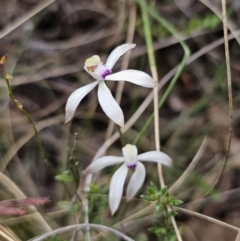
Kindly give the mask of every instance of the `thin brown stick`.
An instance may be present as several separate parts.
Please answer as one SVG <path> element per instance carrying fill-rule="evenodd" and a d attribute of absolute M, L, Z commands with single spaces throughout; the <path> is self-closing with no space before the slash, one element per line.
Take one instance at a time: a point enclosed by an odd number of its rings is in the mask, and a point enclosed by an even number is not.
<path fill-rule="evenodd" d="M 229 157 L 230 152 L 232 135 L 233 117 L 233 107 L 232 92 L 231 73 L 230 60 L 229 53 L 228 34 L 227 23 L 226 8 L 226 4 L 225 0 L 222 0 L 222 6 L 223 24 L 224 36 L 225 56 L 226 60 L 227 78 L 228 89 L 229 107 L 229 125 L 228 140 L 226 154 L 224 162 L 219 174 L 217 178 L 213 184 L 210 188 L 205 195 L 206 196 L 218 183 L 223 173 Z"/>

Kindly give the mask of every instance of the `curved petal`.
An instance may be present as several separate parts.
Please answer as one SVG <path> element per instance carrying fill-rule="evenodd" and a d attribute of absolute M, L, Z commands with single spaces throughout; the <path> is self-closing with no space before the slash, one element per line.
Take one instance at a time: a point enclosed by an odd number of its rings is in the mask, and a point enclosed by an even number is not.
<path fill-rule="evenodd" d="M 172 159 L 166 154 L 162 152 L 158 151 L 152 151 L 148 152 L 138 155 L 137 159 L 140 161 L 153 162 L 159 163 L 163 164 L 167 166 L 172 166 Z"/>
<path fill-rule="evenodd" d="M 126 193 L 128 201 L 131 198 L 133 198 L 137 192 L 141 187 L 144 181 L 146 175 L 146 171 L 144 165 L 140 162 L 138 162 L 137 166 L 134 173 L 133 174 L 129 182 Z"/>
<path fill-rule="evenodd" d="M 109 89 L 103 81 L 102 80 L 99 84 L 98 91 L 98 99 L 101 106 L 106 115 L 113 121 L 117 124 L 122 127 L 124 126 L 124 116 L 122 111 L 119 105 L 113 97 Z"/>
<path fill-rule="evenodd" d="M 124 44 L 119 46 L 112 51 L 109 56 L 106 63 L 106 66 L 110 68 L 111 70 L 117 61 L 124 53 L 133 48 L 137 45 L 136 44 L 132 44 L 126 43 L 128 44 Z"/>
<path fill-rule="evenodd" d="M 83 172 L 85 174 L 94 173 L 108 166 L 114 165 L 119 163 L 124 162 L 124 158 L 122 157 L 110 156 L 107 156 L 100 158 L 96 160 L 86 168 Z"/>
<path fill-rule="evenodd" d="M 147 74 L 141 71 L 135 70 L 124 70 L 113 74 L 111 74 L 105 77 L 105 80 L 120 81 L 127 81 L 135 84 L 138 85 L 149 88 L 152 88 L 156 86 L 156 82 Z"/>
<path fill-rule="evenodd" d="M 98 81 L 96 81 L 92 83 L 78 89 L 73 92 L 69 97 L 67 101 L 66 107 L 65 110 L 66 110 L 65 123 L 66 123 L 71 120 L 74 114 L 77 107 L 83 98 L 100 82 Z"/>
<path fill-rule="evenodd" d="M 128 172 L 128 168 L 127 168 L 124 163 L 114 174 L 111 180 L 109 194 L 109 204 L 112 215 L 115 213 L 119 206 L 121 199 L 123 191 L 124 183 Z"/>

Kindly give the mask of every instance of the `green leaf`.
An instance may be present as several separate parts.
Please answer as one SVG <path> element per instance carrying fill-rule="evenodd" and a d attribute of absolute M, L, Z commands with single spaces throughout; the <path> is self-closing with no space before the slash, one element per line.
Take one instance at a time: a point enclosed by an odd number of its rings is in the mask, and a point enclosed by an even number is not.
<path fill-rule="evenodd" d="M 140 195 L 140 199 L 141 198 L 147 201 L 154 201 L 154 200 L 151 196 L 145 195 Z"/>
<path fill-rule="evenodd" d="M 160 196 L 163 196 L 167 194 L 168 192 L 167 191 L 167 187 L 166 186 L 162 188 L 159 193 L 162 195 Z"/>
<path fill-rule="evenodd" d="M 180 200 L 175 199 L 177 200 L 173 200 L 172 202 L 172 206 L 178 206 L 182 204 L 184 202 Z"/>
<path fill-rule="evenodd" d="M 74 181 L 75 181 L 73 177 L 68 174 L 68 171 L 64 171 L 60 174 L 55 176 L 55 180 L 62 182 L 69 183 L 74 183 Z"/>
<path fill-rule="evenodd" d="M 162 203 L 158 202 L 157 203 L 155 207 L 156 212 L 162 212 L 164 209 L 164 205 L 163 207 Z"/>

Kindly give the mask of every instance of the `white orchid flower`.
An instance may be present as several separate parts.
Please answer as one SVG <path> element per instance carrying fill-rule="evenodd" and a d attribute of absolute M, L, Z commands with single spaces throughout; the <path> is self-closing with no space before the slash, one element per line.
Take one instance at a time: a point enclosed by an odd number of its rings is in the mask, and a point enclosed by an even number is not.
<path fill-rule="evenodd" d="M 90 165 L 82 172 L 85 174 L 94 173 L 108 166 L 118 164 L 124 162 L 114 174 L 111 180 L 109 194 L 109 204 L 112 215 L 115 213 L 119 206 L 123 192 L 124 184 L 129 169 L 134 170 L 134 172 L 130 179 L 129 183 L 127 187 L 126 194 L 128 200 L 134 196 L 143 184 L 145 178 L 146 172 L 144 165 L 140 161 L 160 163 L 167 166 L 172 166 L 172 161 L 170 157 L 164 153 L 159 151 L 151 151 L 138 155 L 138 151 L 136 146 L 128 144 L 122 148 L 123 157 L 109 156 L 103 157 L 95 161 Z"/>
<path fill-rule="evenodd" d="M 67 101 L 66 108 L 66 114 L 65 123 L 71 120 L 74 114 L 77 107 L 81 101 L 92 89 L 98 85 L 98 99 L 101 106 L 106 115 L 113 121 L 117 124 L 122 127 L 124 126 L 124 116 L 122 111 L 119 105 L 113 97 L 109 89 L 105 84 L 105 80 L 114 81 L 128 81 L 138 85 L 143 86 L 149 88 L 153 88 L 156 84 L 154 80 L 147 74 L 141 71 L 135 70 L 126 70 L 122 71 L 112 74 L 112 69 L 115 64 L 120 57 L 126 52 L 136 46 L 135 44 L 123 44 L 113 50 L 109 56 L 105 65 L 100 59 L 99 56 L 95 55 L 85 61 L 84 69 L 96 80 L 92 83 L 78 89 L 73 92 L 69 97 Z"/>

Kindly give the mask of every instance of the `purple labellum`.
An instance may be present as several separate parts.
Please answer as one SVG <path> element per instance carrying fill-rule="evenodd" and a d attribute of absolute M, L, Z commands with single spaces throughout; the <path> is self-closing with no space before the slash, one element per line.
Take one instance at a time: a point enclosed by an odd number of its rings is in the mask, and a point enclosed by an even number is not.
<path fill-rule="evenodd" d="M 136 168 L 137 164 L 135 163 L 130 163 L 132 164 L 128 164 L 127 166 L 129 169 L 133 169 Z"/>
<path fill-rule="evenodd" d="M 101 76 L 102 79 L 105 79 L 106 76 L 110 74 L 111 74 L 111 70 L 110 69 L 106 69 L 102 75 Z"/>

